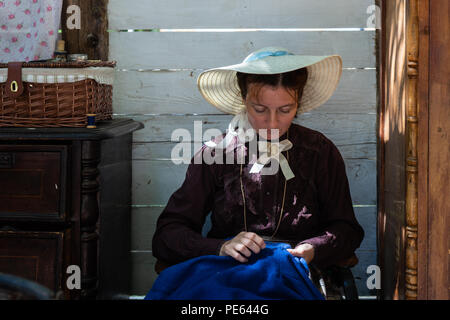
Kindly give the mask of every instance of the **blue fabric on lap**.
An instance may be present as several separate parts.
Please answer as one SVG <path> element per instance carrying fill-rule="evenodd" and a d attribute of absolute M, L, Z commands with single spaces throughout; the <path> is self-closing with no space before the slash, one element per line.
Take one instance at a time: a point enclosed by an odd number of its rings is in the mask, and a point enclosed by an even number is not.
<path fill-rule="evenodd" d="M 325 300 L 321 294 L 308 277 L 309 269 L 304 259 L 292 256 L 286 249 L 291 247 L 290 244 L 266 242 L 266 247 L 258 254 L 252 254 L 247 263 L 241 263 L 228 256 L 207 255 L 188 260 L 170 267 L 161 272 L 150 291 L 146 295 L 145 300 L 215 300 L 219 299 L 228 300 L 292 299 L 309 300 Z"/>

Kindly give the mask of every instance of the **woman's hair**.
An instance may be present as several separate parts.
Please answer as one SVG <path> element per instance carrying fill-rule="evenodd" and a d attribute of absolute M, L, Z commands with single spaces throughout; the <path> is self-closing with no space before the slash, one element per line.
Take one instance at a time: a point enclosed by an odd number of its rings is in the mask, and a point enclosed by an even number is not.
<path fill-rule="evenodd" d="M 258 84 L 256 95 L 257 95 L 260 89 L 265 85 L 269 85 L 275 87 L 281 86 L 290 89 L 294 90 L 296 96 L 298 103 L 298 107 L 300 107 L 300 102 L 305 84 L 306 84 L 308 73 L 306 68 L 303 68 L 284 73 L 276 74 L 249 74 L 245 73 L 237 72 L 236 76 L 243 100 L 245 100 L 248 92 L 248 88 L 250 84 Z"/>

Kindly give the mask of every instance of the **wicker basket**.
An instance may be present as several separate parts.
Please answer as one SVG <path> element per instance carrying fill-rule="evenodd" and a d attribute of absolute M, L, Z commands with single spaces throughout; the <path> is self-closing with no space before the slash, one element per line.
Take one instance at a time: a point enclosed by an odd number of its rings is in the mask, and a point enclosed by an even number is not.
<path fill-rule="evenodd" d="M 87 114 L 95 114 L 95 121 L 108 120 L 112 118 L 112 80 L 105 84 L 98 81 L 96 74 L 101 70 L 105 70 L 111 75 L 116 62 L 80 62 L 58 63 L 32 63 L 20 63 L 0 64 L 0 68 L 7 68 L 8 80 L 0 83 L 0 127 L 85 127 L 88 123 Z M 34 70 L 34 72 L 46 74 L 44 76 L 26 76 L 26 70 Z M 12 86 L 13 74 L 19 83 L 20 92 L 14 91 L 17 87 L 17 83 Z M 77 77 L 71 76 L 69 70 L 76 70 Z M 40 81 L 24 81 L 28 79 L 35 79 L 40 77 Z M 47 83 L 48 79 L 52 79 L 52 83 Z M 21 70 L 11 70 L 17 67 Z M 84 71 L 88 72 L 86 77 Z"/>

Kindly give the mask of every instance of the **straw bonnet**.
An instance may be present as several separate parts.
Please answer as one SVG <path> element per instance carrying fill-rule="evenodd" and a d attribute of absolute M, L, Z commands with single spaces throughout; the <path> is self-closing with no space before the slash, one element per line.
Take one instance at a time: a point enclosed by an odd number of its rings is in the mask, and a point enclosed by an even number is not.
<path fill-rule="evenodd" d="M 342 73 L 342 60 L 339 55 L 317 56 L 296 55 L 283 48 L 277 47 L 267 47 L 256 51 L 247 56 L 242 63 L 223 67 L 206 70 L 200 74 L 197 80 L 198 88 L 205 99 L 214 106 L 225 113 L 232 114 L 240 114 L 245 108 L 237 81 L 236 72 L 255 74 L 277 74 L 292 71 L 306 67 L 308 72 L 308 76 L 301 99 L 299 108 L 297 112 L 301 113 L 309 111 L 323 104 L 331 97 L 337 86 Z"/>

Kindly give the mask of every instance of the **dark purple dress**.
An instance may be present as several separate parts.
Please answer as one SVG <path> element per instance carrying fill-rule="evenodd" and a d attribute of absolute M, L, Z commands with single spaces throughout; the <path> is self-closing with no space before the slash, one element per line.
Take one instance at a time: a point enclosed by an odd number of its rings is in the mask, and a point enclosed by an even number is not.
<path fill-rule="evenodd" d="M 283 216 L 276 237 L 287 240 L 294 245 L 302 243 L 310 243 L 315 249 L 313 263 L 320 268 L 333 264 L 352 255 L 359 246 L 365 234 L 355 217 L 344 162 L 336 146 L 321 133 L 293 123 L 289 129 L 288 134 L 293 146 L 289 151 L 283 153 L 296 177 L 287 181 Z M 202 255 L 216 255 L 227 238 L 232 237 L 244 230 L 243 204 L 240 181 L 240 163 L 230 164 L 194 164 L 194 158 L 202 156 L 204 152 L 225 152 L 219 148 L 214 150 L 204 145 L 192 160 L 187 170 L 186 177 L 181 187 L 173 193 L 158 220 L 156 231 L 153 238 L 153 255 L 164 262 L 176 263 Z M 248 153 L 243 168 L 243 182 L 247 211 L 246 215 L 248 230 L 263 236 L 272 236 L 276 228 L 280 216 L 285 178 L 281 170 L 275 175 L 265 175 L 249 173 L 251 166 L 248 162 Z M 211 218 L 212 226 L 206 238 L 200 235 L 208 212 L 212 212 Z M 282 141 L 287 137 L 287 133 L 278 140 Z"/>

